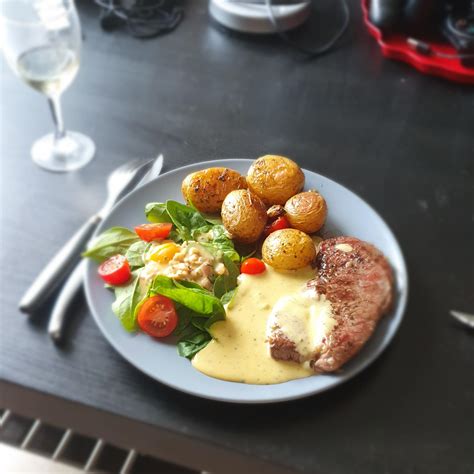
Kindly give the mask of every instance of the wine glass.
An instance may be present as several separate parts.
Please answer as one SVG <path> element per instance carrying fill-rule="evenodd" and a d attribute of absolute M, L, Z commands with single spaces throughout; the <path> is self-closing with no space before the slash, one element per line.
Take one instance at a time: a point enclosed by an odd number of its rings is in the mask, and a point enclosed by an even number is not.
<path fill-rule="evenodd" d="M 32 145 L 31 154 L 34 162 L 44 169 L 57 172 L 71 171 L 83 167 L 94 157 L 95 145 L 91 139 L 82 134 L 65 130 L 62 117 L 60 98 L 62 93 L 71 83 L 78 72 L 81 43 L 81 30 L 78 16 L 73 0 L 0 0 L 0 44 L 7 62 L 13 71 L 31 87 L 46 95 L 52 114 L 56 132 L 43 136 Z"/>

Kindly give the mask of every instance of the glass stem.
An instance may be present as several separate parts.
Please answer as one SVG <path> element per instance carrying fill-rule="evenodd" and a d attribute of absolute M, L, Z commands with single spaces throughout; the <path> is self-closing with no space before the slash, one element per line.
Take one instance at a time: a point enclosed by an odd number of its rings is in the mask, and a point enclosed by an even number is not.
<path fill-rule="evenodd" d="M 53 120 L 55 127 L 55 140 L 57 141 L 61 139 L 65 136 L 65 132 L 63 120 L 60 100 L 60 96 L 56 96 L 48 98 L 48 103 L 52 114 Z"/>

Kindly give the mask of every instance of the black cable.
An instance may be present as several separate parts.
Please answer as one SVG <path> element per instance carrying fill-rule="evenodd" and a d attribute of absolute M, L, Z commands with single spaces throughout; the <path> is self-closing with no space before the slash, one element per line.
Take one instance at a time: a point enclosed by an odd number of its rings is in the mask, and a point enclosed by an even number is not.
<path fill-rule="evenodd" d="M 136 37 L 145 39 L 155 37 L 173 30 L 181 21 L 183 17 L 183 9 L 175 4 L 178 2 L 166 0 L 94 0 L 96 4 L 101 7 L 101 14 L 100 19 L 102 28 L 106 30 L 112 30 L 125 24 L 131 34 Z"/>
<path fill-rule="evenodd" d="M 324 44 L 315 49 L 309 49 L 293 41 L 285 31 L 280 26 L 277 19 L 274 14 L 273 7 L 273 0 L 265 0 L 270 20 L 275 29 L 275 33 L 277 33 L 283 41 L 292 47 L 306 55 L 311 59 L 322 55 L 330 51 L 345 33 L 349 25 L 350 19 L 350 11 L 346 0 L 341 0 L 342 9 L 344 14 L 342 25 L 335 35 Z"/>

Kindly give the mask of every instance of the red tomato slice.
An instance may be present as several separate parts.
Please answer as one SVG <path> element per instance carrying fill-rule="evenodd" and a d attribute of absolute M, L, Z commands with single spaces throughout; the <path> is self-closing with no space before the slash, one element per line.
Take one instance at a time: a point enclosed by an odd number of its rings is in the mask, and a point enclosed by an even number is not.
<path fill-rule="evenodd" d="M 278 230 L 284 229 L 290 227 L 290 224 L 288 220 L 285 216 L 280 216 L 270 224 L 265 227 L 264 232 L 265 237 Z"/>
<path fill-rule="evenodd" d="M 143 224 L 135 227 L 135 231 L 140 238 L 141 239 L 148 242 L 159 239 L 164 239 L 168 237 L 172 228 L 172 223 L 151 223 L 149 224 Z"/>
<path fill-rule="evenodd" d="M 170 299 L 161 295 L 157 295 L 149 298 L 143 303 L 138 313 L 137 321 L 140 328 L 149 335 L 158 338 L 165 337 L 171 334 L 177 326 L 178 318 L 175 308 L 174 302 Z"/>
<path fill-rule="evenodd" d="M 241 273 L 250 274 L 258 274 L 263 273 L 266 269 L 265 263 L 262 261 L 256 258 L 249 258 L 244 261 L 241 265 Z"/>
<path fill-rule="evenodd" d="M 98 269 L 98 273 L 101 278 L 107 283 L 111 285 L 120 285 L 126 283 L 130 279 L 131 273 L 130 267 L 128 262 L 126 258 L 119 254 L 109 258 L 100 265 Z"/>

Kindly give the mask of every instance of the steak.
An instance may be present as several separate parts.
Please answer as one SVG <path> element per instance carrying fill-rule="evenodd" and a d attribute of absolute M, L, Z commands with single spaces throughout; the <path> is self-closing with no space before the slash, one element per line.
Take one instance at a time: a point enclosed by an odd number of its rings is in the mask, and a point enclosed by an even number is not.
<path fill-rule="evenodd" d="M 309 355 L 298 352 L 295 344 L 276 323 L 269 324 L 267 337 L 272 357 L 278 360 L 289 360 L 301 363 L 307 361 L 316 372 L 332 372 L 337 370 L 355 355 L 372 335 L 379 320 L 390 308 L 393 298 L 393 274 L 390 266 L 383 254 L 372 245 L 352 237 L 339 237 L 326 240 L 321 243 L 316 260 L 316 277 L 307 283 L 306 294 L 330 302 L 332 323 L 328 331 L 315 342 L 314 349 Z"/>

